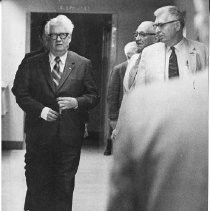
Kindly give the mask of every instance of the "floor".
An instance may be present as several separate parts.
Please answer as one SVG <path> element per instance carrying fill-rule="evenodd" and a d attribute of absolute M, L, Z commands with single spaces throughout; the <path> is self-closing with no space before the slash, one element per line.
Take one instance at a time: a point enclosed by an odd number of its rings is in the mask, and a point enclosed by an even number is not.
<path fill-rule="evenodd" d="M 76 177 L 76 181 L 73 202 L 73 211 L 105 211 L 108 197 L 109 184 L 109 176 L 112 158 L 112 156 L 103 156 L 103 149 L 98 148 L 94 147 L 85 147 L 82 152 L 79 168 Z M 23 211 L 24 200 L 26 188 L 24 172 L 24 158 L 25 150 L 8 150 L 2 152 L 2 211 Z"/>

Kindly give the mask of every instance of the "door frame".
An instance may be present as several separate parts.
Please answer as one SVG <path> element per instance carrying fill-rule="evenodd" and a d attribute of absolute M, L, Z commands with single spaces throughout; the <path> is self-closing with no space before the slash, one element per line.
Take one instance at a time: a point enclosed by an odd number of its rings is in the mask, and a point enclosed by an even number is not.
<path fill-rule="evenodd" d="M 107 61 L 102 58 L 102 66 L 103 64 L 102 71 L 103 72 L 102 77 L 103 77 L 101 81 L 105 80 L 103 84 L 103 88 L 104 90 L 103 95 L 101 100 L 100 117 L 101 122 L 100 129 L 101 130 L 100 137 L 100 145 L 104 145 L 106 143 L 109 136 L 109 132 L 110 128 L 109 127 L 108 108 L 107 100 L 108 86 L 109 78 L 111 71 L 115 65 L 116 64 L 117 46 L 117 33 L 118 15 L 116 14 L 111 14 L 112 16 L 111 32 L 110 36 L 110 40 L 108 40 L 109 44 L 105 43 L 104 42 L 108 41 L 104 38 L 103 41 L 102 57 L 106 57 Z M 107 73 L 105 75 L 104 71 L 105 72 Z"/>

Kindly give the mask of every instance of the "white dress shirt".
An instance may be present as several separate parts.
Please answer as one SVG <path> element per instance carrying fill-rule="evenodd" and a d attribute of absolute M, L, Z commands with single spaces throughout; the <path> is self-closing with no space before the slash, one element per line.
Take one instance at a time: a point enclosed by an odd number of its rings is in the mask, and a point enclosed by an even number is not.
<path fill-rule="evenodd" d="M 188 52 L 188 50 L 186 42 L 184 38 L 180 41 L 180 42 L 175 45 L 174 44 L 175 51 L 177 58 L 178 65 L 179 71 L 179 77 L 182 78 L 186 77 L 187 75 L 189 78 L 189 67 L 187 58 Z M 169 59 L 170 56 L 172 51 L 169 46 L 166 46 L 166 55 L 165 78 L 166 80 L 170 79 L 168 77 Z"/>
<path fill-rule="evenodd" d="M 63 73 L 63 71 L 64 69 L 67 56 L 67 52 L 62 56 L 60 57 L 60 61 L 61 60 L 59 64 L 60 68 L 59 71 Z M 49 53 L 49 61 L 51 69 L 51 71 L 52 71 L 56 62 L 55 60 L 56 56 L 55 56 L 51 53 Z"/>
<path fill-rule="evenodd" d="M 61 60 L 59 64 L 60 66 L 60 67 L 59 71 L 63 73 L 66 61 L 67 56 L 67 52 L 62 56 L 60 57 L 60 61 Z M 49 61 L 51 69 L 51 73 L 53 69 L 56 62 L 55 60 L 56 56 L 55 56 L 51 53 L 49 53 Z M 49 107 L 44 107 L 42 111 L 40 116 L 45 120 L 47 120 L 47 115 L 50 109 Z M 76 99 L 75 98 L 77 105 L 75 108 L 76 109 L 78 107 L 78 103 Z"/>

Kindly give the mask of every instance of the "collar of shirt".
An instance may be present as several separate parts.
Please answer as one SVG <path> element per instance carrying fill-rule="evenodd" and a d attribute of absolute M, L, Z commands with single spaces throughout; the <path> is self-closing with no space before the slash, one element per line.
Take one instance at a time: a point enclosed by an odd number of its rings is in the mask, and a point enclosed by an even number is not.
<path fill-rule="evenodd" d="M 179 77 L 181 78 L 187 76 L 188 76 L 189 72 L 188 68 L 189 70 L 187 59 L 187 50 L 186 39 L 184 36 L 181 41 L 177 43 L 174 47 L 175 47 L 176 57 L 177 55 L 177 60 L 179 68 Z M 167 45 L 166 49 L 165 60 L 165 79 L 168 80 L 168 74 L 169 58 L 171 54 L 172 50 Z"/>
<path fill-rule="evenodd" d="M 61 62 L 60 63 L 60 72 L 63 72 L 67 56 L 68 52 L 67 52 L 62 56 L 60 58 Z M 56 56 L 55 56 L 51 53 L 49 53 L 49 61 L 51 68 L 51 72 L 55 64 L 55 60 Z"/>
<path fill-rule="evenodd" d="M 182 40 L 175 45 L 174 44 L 175 51 L 180 51 L 183 45 L 184 41 L 184 37 L 183 36 Z M 168 46 L 166 46 L 166 50 L 167 52 L 171 51 L 171 48 Z"/>

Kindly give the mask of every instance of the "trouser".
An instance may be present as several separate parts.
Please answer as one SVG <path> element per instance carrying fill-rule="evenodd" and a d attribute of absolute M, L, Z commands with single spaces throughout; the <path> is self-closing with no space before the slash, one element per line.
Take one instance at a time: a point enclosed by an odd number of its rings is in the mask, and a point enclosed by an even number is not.
<path fill-rule="evenodd" d="M 112 141 L 111 137 L 113 129 L 111 128 L 113 127 L 109 127 L 109 133 L 108 137 L 106 141 L 106 150 L 108 150 L 112 151 Z"/>
<path fill-rule="evenodd" d="M 66 144 L 61 141 L 56 136 L 51 144 L 35 145 L 37 144 L 26 143 L 25 166 L 25 171 L 27 187 L 27 190 L 24 209 L 32 211 L 71 211 L 75 177 L 78 168 L 80 157 L 81 147 L 73 147 Z"/>

